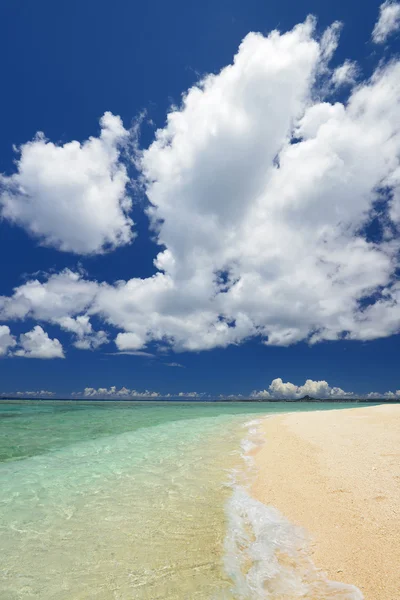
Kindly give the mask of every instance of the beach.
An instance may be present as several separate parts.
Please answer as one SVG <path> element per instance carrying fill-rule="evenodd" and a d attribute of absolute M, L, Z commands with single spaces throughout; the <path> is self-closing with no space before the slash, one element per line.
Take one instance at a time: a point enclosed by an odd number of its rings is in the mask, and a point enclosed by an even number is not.
<path fill-rule="evenodd" d="M 258 473 L 251 490 L 254 497 L 265 504 L 274 506 L 291 522 L 304 528 L 310 536 L 310 555 L 317 568 L 324 571 L 329 579 L 357 586 L 362 592 L 366 600 L 398 600 L 400 591 L 400 404 L 335 410 L 276 415 L 265 418 L 261 426 L 266 443 L 254 453 Z"/>

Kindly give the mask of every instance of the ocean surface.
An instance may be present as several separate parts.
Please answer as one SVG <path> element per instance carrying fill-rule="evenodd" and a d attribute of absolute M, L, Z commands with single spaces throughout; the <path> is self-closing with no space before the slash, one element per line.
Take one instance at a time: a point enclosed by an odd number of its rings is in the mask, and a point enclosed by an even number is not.
<path fill-rule="evenodd" d="M 359 600 L 363 597 L 357 588 L 326 581 L 308 559 L 306 536 L 289 523 L 272 507 L 266 507 L 249 496 L 247 487 L 255 473 L 249 452 L 262 441 L 258 432 L 259 418 L 267 414 L 298 410 L 339 409 L 341 405 L 233 403 L 77 402 L 0 402 L 0 600 L 197 600 L 259 600 L 271 598 L 289 600 L 293 598 Z"/>

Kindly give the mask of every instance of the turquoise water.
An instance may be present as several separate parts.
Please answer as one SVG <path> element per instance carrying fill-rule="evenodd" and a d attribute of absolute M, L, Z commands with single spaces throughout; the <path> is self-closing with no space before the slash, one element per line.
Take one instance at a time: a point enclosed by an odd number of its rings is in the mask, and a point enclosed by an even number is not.
<path fill-rule="evenodd" d="M 0 600 L 34 599 L 47 600 L 116 600 L 197 599 L 218 600 L 272 598 L 311 598 L 308 587 L 276 564 L 274 550 L 282 535 L 282 545 L 290 555 L 288 540 L 293 534 L 293 549 L 299 546 L 297 534 L 289 525 L 247 495 L 244 485 L 251 472 L 243 458 L 243 439 L 252 444 L 256 438 L 256 425 L 247 423 L 266 413 L 321 409 L 321 405 L 238 403 L 155 403 L 45 402 L 0 402 Z M 361 598 L 354 590 L 335 587 L 329 597 L 354 599 Z M 290 595 L 283 592 L 292 576 Z M 323 404 L 326 409 L 340 407 Z"/>

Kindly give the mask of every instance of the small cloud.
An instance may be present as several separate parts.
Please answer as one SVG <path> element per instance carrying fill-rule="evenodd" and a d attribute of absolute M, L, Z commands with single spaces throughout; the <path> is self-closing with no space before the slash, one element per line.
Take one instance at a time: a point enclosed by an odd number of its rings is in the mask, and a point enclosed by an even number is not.
<path fill-rule="evenodd" d="M 9 395 L 20 397 L 35 397 L 39 398 L 44 397 L 51 397 L 55 395 L 55 393 L 47 390 L 41 390 L 39 391 L 18 391 L 14 393 L 13 393 Z"/>
<path fill-rule="evenodd" d="M 0 356 L 6 356 L 11 348 L 15 347 L 16 343 L 15 336 L 12 335 L 9 327 L 5 325 L 0 325 Z"/>
<path fill-rule="evenodd" d="M 400 390 L 396 390 L 395 392 L 391 391 L 383 392 L 384 393 L 377 392 L 373 392 L 367 393 L 365 397 L 368 399 L 387 399 L 391 400 L 400 399 Z"/>
<path fill-rule="evenodd" d="M 372 35 L 373 42 L 377 44 L 381 44 L 385 42 L 390 35 L 400 29 L 400 3 L 387 0 L 380 6 L 380 11 L 379 18 L 374 27 Z"/>
<path fill-rule="evenodd" d="M 47 390 L 28 390 L 26 391 L 2 392 L 0 392 L 0 398 L 6 399 L 11 398 L 36 398 L 40 399 L 46 397 L 50 398 L 56 395 L 54 392 Z"/>
<path fill-rule="evenodd" d="M 145 345 L 145 337 L 133 332 L 125 332 L 123 333 L 118 333 L 115 342 L 119 350 L 124 351 L 137 351 Z"/>
<path fill-rule="evenodd" d="M 206 393 L 202 392 L 203 393 L 193 392 L 179 392 L 177 396 L 181 398 L 205 398 L 209 396 Z"/>
<path fill-rule="evenodd" d="M 345 85 L 353 85 L 355 82 L 359 73 L 359 69 L 357 63 L 353 61 L 347 60 L 345 62 L 334 70 L 331 81 L 335 89 L 336 89 Z"/>
<path fill-rule="evenodd" d="M 118 352 L 110 352 L 105 354 L 110 355 L 118 356 L 122 355 L 128 355 L 145 357 L 150 358 L 155 358 L 154 354 L 143 351 L 122 351 Z"/>
<path fill-rule="evenodd" d="M 157 399 L 161 396 L 158 392 L 146 390 L 142 392 L 124 387 L 119 389 L 115 386 L 111 386 L 110 388 L 98 388 L 86 387 L 83 392 L 76 392 L 72 395 L 76 397 L 95 398 L 102 399 L 100 398 L 127 399 Z"/>
<path fill-rule="evenodd" d="M 14 352 L 14 355 L 19 357 L 47 359 L 58 358 L 64 358 L 63 348 L 59 340 L 55 338 L 53 339 L 49 338 L 48 334 L 39 326 L 35 326 L 33 329 L 25 334 L 21 334 L 19 338 L 19 344 L 20 348 Z"/>
<path fill-rule="evenodd" d="M 184 368 L 186 368 L 185 366 L 179 363 L 175 362 L 170 362 L 172 363 L 165 363 L 163 364 L 169 367 Z"/>
<path fill-rule="evenodd" d="M 106 332 L 102 330 L 98 331 L 94 331 L 88 315 L 80 315 L 74 318 L 66 316 L 53 320 L 64 330 L 73 333 L 75 338 L 73 344 L 76 348 L 84 350 L 94 350 L 98 348 L 102 345 L 108 343 L 108 337 Z"/>

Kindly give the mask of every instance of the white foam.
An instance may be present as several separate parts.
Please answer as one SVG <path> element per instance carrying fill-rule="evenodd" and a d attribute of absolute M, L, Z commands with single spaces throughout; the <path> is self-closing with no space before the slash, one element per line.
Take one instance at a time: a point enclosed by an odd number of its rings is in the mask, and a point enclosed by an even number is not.
<path fill-rule="evenodd" d="M 262 420 L 260 419 L 255 419 L 245 423 L 244 426 L 244 427 L 248 429 L 251 427 L 260 425 L 262 422 Z"/>
<path fill-rule="evenodd" d="M 354 586 L 331 581 L 315 567 L 309 556 L 307 537 L 303 531 L 288 521 L 277 509 L 263 504 L 250 496 L 245 486 L 238 483 L 244 477 L 236 471 L 231 474 L 232 495 L 226 505 L 228 528 L 224 546 L 225 551 L 224 564 L 226 572 L 233 582 L 232 592 L 236 600 L 264 600 L 271 599 L 290 600 L 298 598 L 317 600 L 337 599 L 344 600 L 364 600 L 360 590 Z M 258 429 L 249 432 L 249 437 L 242 441 L 242 456 L 247 467 L 254 466 L 249 460 L 251 456 L 245 453 L 252 450 L 261 443 Z M 247 424 L 253 429 L 254 421 Z M 248 474 L 247 481 L 252 476 Z"/>

